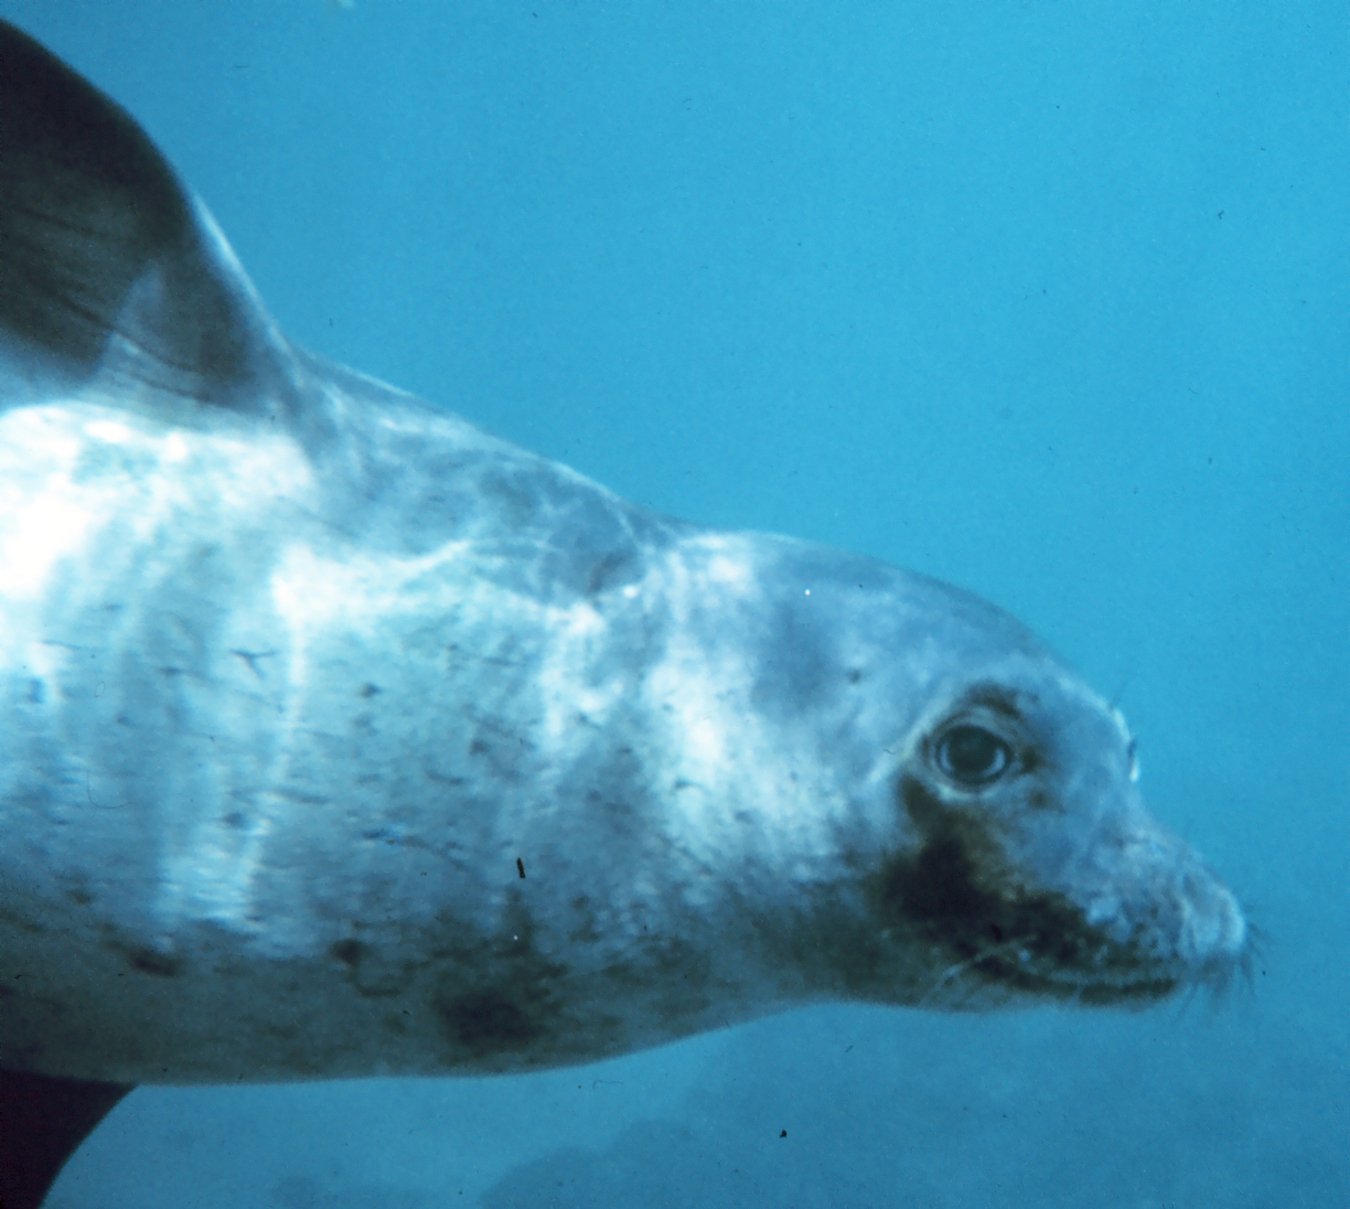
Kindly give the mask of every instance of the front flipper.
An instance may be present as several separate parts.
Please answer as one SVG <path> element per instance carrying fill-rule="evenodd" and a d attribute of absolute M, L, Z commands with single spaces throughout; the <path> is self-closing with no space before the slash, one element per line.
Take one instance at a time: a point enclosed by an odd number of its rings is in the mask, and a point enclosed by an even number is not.
<path fill-rule="evenodd" d="M 0 1071 L 0 1209 L 37 1209 L 67 1159 L 108 1112 L 132 1089 L 130 1085 L 50 1077 L 26 1072 Z"/>

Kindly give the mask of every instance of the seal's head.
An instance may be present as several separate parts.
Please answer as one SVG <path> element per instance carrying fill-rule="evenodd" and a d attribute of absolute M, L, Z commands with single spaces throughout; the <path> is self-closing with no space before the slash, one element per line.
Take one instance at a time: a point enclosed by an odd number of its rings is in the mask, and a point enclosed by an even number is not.
<path fill-rule="evenodd" d="M 892 784 L 908 842 L 888 856 L 868 881 L 868 898 L 885 934 L 904 947 L 906 969 L 913 969 L 915 941 L 929 952 L 934 978 L 923 1001 L 946 1007 L 979 1007 L 1010 998 L 1053 996 L 1091 1004 L 1154 1000 L 1186 985 L 1223 985 L 1246 958 L 1249 933 L 1237 901 L 1183 842 L 1164 831 L 1145 809 L 1138 791 L 1134 743 L 1120 715 L 1055 662 L 1018 656 L 951 685 L 916 722 L 900 750 Z"/>
<path fill-rule="evenodd" d="M 767 981 L 780 1005 L 814 998 L 971 1009 L 1054 998 L 1092 1004 L 1149 1002 L 1181 988 L 1221 985 L 1248 960 L 1249 933 L 1237 901 L 1191 849 L 1152 818 L 1139 793 L 1133 741 L 1119 714 L 1014 617 L 970 594 L 924 577 L 785 539 L 696 535 L 680 545 L 681 576 L 664 576 L 682 624 L 651 681 L 661 703 L 644 717 L 672 727 L 645 734 L 666 753 L 667 851 L 685 859 L 675 898 L 716 870 L 721 906 L 704 913 L 716 928 L 706 947 L 759 955 L 758 969 L 730 968 L 719 977 L 751 986 L 759 1008 Z"/>

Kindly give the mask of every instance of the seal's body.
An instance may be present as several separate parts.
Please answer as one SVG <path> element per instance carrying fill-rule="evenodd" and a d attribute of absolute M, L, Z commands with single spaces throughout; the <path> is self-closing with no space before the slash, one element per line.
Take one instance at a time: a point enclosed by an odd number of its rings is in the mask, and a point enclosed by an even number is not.
<path fill-rule="evenodd" d="M 127 116 L 17 31 L 4 26 L 0 41 L 0 787 L 0 1067 L 34 1077 L 118 1084 L 527 1069 L 613 1054 L 815 1000 L 845 999 L 964 1008 L 1046 997 L 1135 1002 L 1227 975 L 1243 957 L 1247 931 L 1234 898 L 1142 808 L 1122 722 L 1017 621 L 963 592 L 883 564 L 773 536 L 711 532 L 644 512 L 567 469 L 519 450 L 438 409 L 291 348 L 268 319 L 210 220 Z"/>

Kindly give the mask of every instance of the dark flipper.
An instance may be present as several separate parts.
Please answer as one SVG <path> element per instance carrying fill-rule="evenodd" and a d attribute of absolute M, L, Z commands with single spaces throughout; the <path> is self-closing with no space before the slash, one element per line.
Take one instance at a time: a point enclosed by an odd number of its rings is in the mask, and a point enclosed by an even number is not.
<path fill-rule="evenodd" d="M 291 357 L 214 226 L 143 131 L 128 114 L 24 33 L 0 20 L 0 343 L 0 407 L 43 401 L 54 392 L 75 390 L 94 379 L 126 399 L 148 395 L 255 411 L 280 402 Z"/>
<path fill-rule="evenodd" d="M 22 1072 L 0 1071 L 0 1209 L 37 1209 L 66 1160 L 116 1103 L 132 1089 L 128 1085 L 50 1077 Z"/>

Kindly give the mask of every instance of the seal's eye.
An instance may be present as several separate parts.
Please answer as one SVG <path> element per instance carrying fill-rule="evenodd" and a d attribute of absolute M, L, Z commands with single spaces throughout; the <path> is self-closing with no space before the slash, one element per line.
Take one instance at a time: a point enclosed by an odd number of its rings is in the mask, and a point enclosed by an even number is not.
<path fill-rule="evenodd" d="M 953 726 L 940 736 L 934 748 L 935 761 L 941 771 L 956 782 L 969 787 L 982 787 L 997 779 L 1012 764 L 1013 751 L 1001 737 L 982 727 L 965 723 Z"/>

